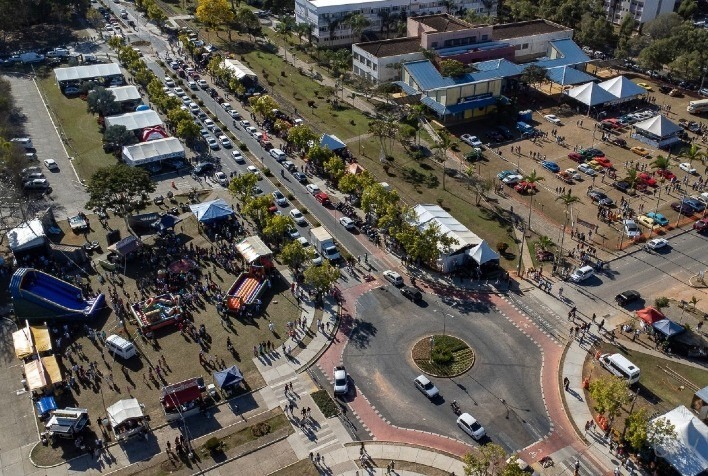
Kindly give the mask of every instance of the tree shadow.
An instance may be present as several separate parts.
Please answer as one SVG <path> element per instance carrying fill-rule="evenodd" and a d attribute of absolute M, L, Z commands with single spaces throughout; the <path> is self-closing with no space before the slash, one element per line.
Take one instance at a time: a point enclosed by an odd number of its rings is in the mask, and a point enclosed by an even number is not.
<path fill-rule="evenodd" d="M 369 346 L 371 338 L 375 337 L 378 328 L 368 321 L 363 321 L 359 319 L 355 319 L 353 328 L 349 336 L 350 342 L 358 349 L 364 349 Z"/>

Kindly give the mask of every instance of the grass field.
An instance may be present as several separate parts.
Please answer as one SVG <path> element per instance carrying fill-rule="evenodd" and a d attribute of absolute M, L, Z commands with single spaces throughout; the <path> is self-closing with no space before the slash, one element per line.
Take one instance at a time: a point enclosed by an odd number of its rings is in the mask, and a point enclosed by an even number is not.
<path fill-rule="evenodd" d="M 90 114 L 87 110 L 86 102 L 77 97 L 68 98 L 61 93 L 52 76 L 38 80 L 39 87 L 48 104 L 54 120 L 58 122 L 60 133 L 70 156 L 74 157 L 73 163 L 81 179 L 86 180 L 99 168 L 116 164 L 116 159 L 112 155 L 104 153 L 102 146 L 102 135 L 96 122 L 97 116 Z"/>

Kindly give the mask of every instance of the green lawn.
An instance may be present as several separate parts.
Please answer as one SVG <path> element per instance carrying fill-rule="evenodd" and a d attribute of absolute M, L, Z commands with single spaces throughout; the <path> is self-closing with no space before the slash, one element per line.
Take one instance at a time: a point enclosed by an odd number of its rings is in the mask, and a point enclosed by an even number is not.
<path fill-rule="evenodd" d="M 39 87 L 47 102 L 54 119 L 58 122 L 58 126 L 69 155 L 75 158 L 73 163 L 81 179 L 86 180 L 100 168 L 115 164 L 116 160 L 112 155 L 104 153 L 102 146 L 102 136 L 95 118 L 98 117 L 87 112 L 86 102 L 77 97 L 68 98 L 62 94 L 51 75 L 38 81 Z"/>

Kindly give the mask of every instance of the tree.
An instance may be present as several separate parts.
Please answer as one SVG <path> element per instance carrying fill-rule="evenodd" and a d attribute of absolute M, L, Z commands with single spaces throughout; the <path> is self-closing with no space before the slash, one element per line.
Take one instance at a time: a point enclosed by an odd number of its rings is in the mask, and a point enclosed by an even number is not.
<path fill-rule="evenodd" d="M 266 220 L 266 224 L 263 228 L 263 234 L 271 241 L 280 244 L 287 230 L 295 225 L 292 218 L 286 215 L 277 215 L 273 214 Z"/>
<path fill-rule="evenodd" d="M 183 109 L 179 108 L 175 108 L 168 111 L 167 116 L 167 123 L 174 127 L 180 122 L 184 120 L 189 120 L 194 122 L 191 114 Z"/>
<path fill-rule="evenodd" d="M 505 2 L 505 6 L 509 7 L 509 15 L 513 21 L 524 21 L 536 19 L 538 15 L 538 7 L 535 1 L 529 0 L 517 0 L 513 2 Z"/>
<path fill-rule="evenodd" d="M 312 26 L 308 23 L 299 23 L 294 26 L 293 31 L 296 35 L 298 39 L 300 45 L 302 45 L 302 40 L 303 36 L 308 37 L 308 41 L 311 33 Z"/>
<path fill-rule="evenodd" d="M 340 277 L 340 273 L 339 269 L 334 267 L 327 261 L 325 261 L 322 266 L 310 266 L 304 273 L 304 278 L 305 284 L 311 287 L 315 291 L 316 299 L 321 300 L 323 295 L 330 290 Z"/>
<path fill-rule="evenodd" d="M 366 187 L 370 186 L 376 183 L 374 178 L 366 170 L 365 172 L 358 174 L 347 173 L 339 180 L 338 187 L 343 193 L 352 194 L 360 197 Z"/>
<path fill-rule="evenodd" d="M 356 13 L 351 15 L 346 19 L 344 23 L 348 26 L 352 32 L 355 44 L 361 39 L 361 33 L 372 24 L 362 13 Z"/>
<path fill-rule="evenodd" d="M 316 167 L 321 167 L 335 155 L 327 146 L 323 146 L 316 144 L 308 150 L 308 158 Z"/>
<path fill-rule="evenodd" d="M 696 11 L 698 8 L 698 4 L 697 0 L 682 0 L 677 10 L 677 14 L 681 16 L 685 20 L 692 20 Z"/>
<path fill-rule="evenodd" d="M 258 181 L 258 176 L 251 173 L 247 173 L 236 176 L 229 184 L 229 191 L 243 202 L 246 202 L 249 197 L 253 196 L 253 189 Z"/>
<path fill-rule="evenodd" d="M 706 158 L 706 153 L 699 148 L 695 143 L 692 143 L 689 149 L 683 151 L 679 156 L 680 157 L 686 159 L 691 165 L 695 161 L 699 161 L 704 165 Z"/>
<path fill-rule="evenodd" d="M 671 167 L 671 163 L 670 159 L 661 155 L 658 155 L 655 160 L 650 163 L 651 167 L 657 170 L 666 171 Z"/>
<path fill-rule="evenodd" d="M 490 443 L 480 447 L 475 453 L 466 453 L 463 457 L 465 475 L 470 476 L 484 476 L 496 474 L 506 466 L 505 460 L 506 454 L 503 448 L 498 444 Z"/>
<path fill-rule="evenodd" d="M 270 214 L 269 209 L 272 205 L 272 198 L 269 196 L 261 196 L 259 197 L 251 197 L 246 200 L 242 210 L 243 215 L 250 217 L 254 222 L 257 228 L 262 231 L 265 227 Z"/>
<path fill-rule="evenodd" d="M 110 90 L 103 87 L 98 87 L 90 92 L 87 97 L 87 108 L 89 112 L 98 114 L 103 117 L 117 114 L 120 110 L 120 105 L 115 100 L 115 96 Z"/>
<path fill-rule="evenodd" d="M 376 119 L 370 122 L 369 125 L 368 132 L 378 139 L 381 147 L 382 154 L 386 157 L 391 156 L 394 138 L 395 138 L 398 131 L 398 125 L 395 119 L 391 117 L 386 117 L 382 119 Z"/>
<path fill-rule="evenodd" d="M 255 113 L 259 114 L 267 119 L 271 119 L 276 116 L 274 110 L 277 110 L 278 104 L 271 96 L 267 95 L 261 95 L 263 96 L 249 98 L 249 103 L 251 99 L 255 99 L 251 105 Z"/>
<path fill-rule="evenodd" d="M 125 146 L 137 143 L 137 138 L 133 132 L 127 130 L 125 126 L 121 125 L 114 125 L 109 127 L 105 130 L 103 140 L 114 147 L 119 149 Z"/>
<path fill-rule="evenodd" d="M 465 66 L 461 61 L 449 59 L 440 61 L 440 74 L 445 77 L 451 77 L 455 78 L 463 76 L 466 72 Z"/>
<path fill-rule="evenodd" d="M 443 234 L 437 224 L 430 225 L 421 231 L 418 227 L 411 225 L 412 221 L 416 219 L 412 210 L 408 210 L 407 215 L 402 218 L 400 228 L 394 232 L 394 236 L 402 246 L 406 253 L 406 259 L 411 262 L 420 263 L 427 265 L 432 265 L 441 253 L 445 252 L 458 241 L 447 234 Z"/>
<path fill-rule="evenodd" d="M 606 415 L 611 427 L 613 421 L 619 414 L 623 406 L 629 403 L 631 399 L 630 393 L 628 391 L 626 382 L 618 377 L 612 376 L 607 376 L 591 381 L 589 388 L 589 392 L 595 402 L 595 409 L 600 413 Z"/>
<path fill-rule="evenodd" d="M 445 130 L 443 130 L 438 133 L 438 138 L 435 142 L 435 144 L 433 147 L 436 151 L 436 155 L 438 156 L 438 160 L 442 163 L 443 167 L 443 190 L 446 190 L 445 184 L 445 180 L 447 173 L 446 164 L 448 151 L 454 143 L 452 135 Z"/>
<path fill-rule="evenodd" d="M 522 82 L 533 85 L 537 85 L 547 80 L 547 71 L 546 69 L 536 65 L 530 65 L 523 70 L 520 78 Z"/>
<path fill-rule="evenodd" d="M 640 451 L 645 445 L 647 441 L 647 433 L 649 421 L 649 416 L 646 408 L 642 408 L 629 414 L 625 421 L 624 439 L 628 442 L 635 451 Z"/>
<path fill-rule="evenodd" d="M 405 123 L 399 123 L 398 126 L 398 136 L 402 145 L 407 148 L 415 138 L 417 134 L 417 129 L 409 124 Z"/>
<path fill-rule="evenodd" d="M 637 184 L 640 180 L 639 176 L 639 172 L 635 168 L 631 168 L 627 170 L 627 176 L 625 177 L 625 181 L 629 184 L 630 188 L 631 189 L 635 189 Z"/>
<path fill-rule="evenodd" d="M 666 13 L 659 15 L 655 18 L 645 23 L 642 29 L 642 33 L 654 40 L 668 38 L 672 36 L 673 30 L 679 27 L 683 21 L 680 15 L 672 12 L 670 13 Z"/>
<path fill-rule="evenodd" d="M 197 20 L 199 21 L 208 27 L 216 29 L 221 26 L 228 25 L 234 21 L 235 17 L 233 10 L 229 6 L 226 0 L 199 0 L 195 13 Z M 229 36 L 229 42 L 231 39 L 231 29 L 227 28 Z"/>
<path fill-rule="evenodd" d="M 397 192 L 392 189 L 387 189 L 380 183 L 374 183 L 364 189 L 361 198 L 361 207 L 364 212 L 378 215 L 389 205 L 395 205 L 399 203 L 400 198 Z"/>
<path fill-rule="evenodd" d="M 296 241 L 291 241 L 282 248 L 280 255 L 281 260 L 295 273 L 299 272 L 300 268 L 309 258 L 307 252 L 300 242 Z"/>
<path fill-rule="evenodd" d="M 253 38 L 260 34 L 261 28 L 260 21 L 254 12 L 246 6 L 241 6 L 236 12 L 235 20 L 240 30 L 249 34 Z"/>
<path fill-rule="evenodd" d="M 133 198 L 154 192 L 156 185 L 151 179 L 147 171 L 138 167 L 130 167 L 124 164 L 118 164 L 108 167 L 100 168 L 88 179 L 87 190 L 90 198 L 86 205 L 87 209 L 127 203 Z"/>
<path fill-rule="evenodd" d="M 604 49 L 607 45 L 617 43 L 613 25 L 608 21 L 604 15 L 599 17 L 589 12 L 582 15 L 580 25 L 578 40 L 583 44 L 596 49 Z"/>
<path fill-rule="evenodd" d="M 183 120 L 178 122 L 175 131 L 175 135 L 191 144 L 197 138 L 201 135 L 201 130 L 200 126 L 191 119 Z"/>
<path fill-rule="evenodd" d="M 661 417 L 649 422 L 647 432 L 647 442 L 654 448 L 657 446 L 662 446 L 675 439 L 676 437 L 675 425 L 671 423 L 666 417 Z"/>
<path fill-rule="evenodd" d="M 567 224 L 570 215 L 569 211 L 574 203 L 580 203 L 581 201 L 579 197 L 572 195 L 572 191 L 569 189 L 567 193 L 559 195 L 556 199 L 556 201 L 562 201 L 565 207 L 565 218 L 562 231 L 560 249 L 560 256 L 562 256 L 563 250 L 563 246 Z"/>
<path fill-rule="evenodd" d="M 333 154 L 324 164 L 324 168 L 330 177 L 336 184 L 344 175 L 346 171 L 344 161 L 339 157 Z"/>
<path fill-rule="evenodd" d="M 314 142 L 318 139 L 318 135 L 312 131 L 312 129 L 308 126 L 303 124 L 292 127 L 288 130 L 287 141 L 299 150 L 308 150 L 310 141 Z"/>
<path fill-rule="evenodd" d="M 425 105 L 419 103 L 409 107 L 407 115 L 407 120 L 413 122 L 414 126 L 416 130 L 416 137 L 417 143 L 419 143 L 420 135 L 420 131 L 421 127 L 420 120 L 425 117 Z"/>
<path fill-rule="evenodd" d="M 284 44 L 283 50 L 285 54 L 285 59 L 287 62 L 287 51 L 289 44 L 289 39 L 292 34 L 292 28 L 294 24 L 294 20 L 290 17 L 283 17 L 277 24 L 275 28 L 276 35 L 283 40 Z M 286 21 L 285 19 L 290 19 L 290 21 Z"/>

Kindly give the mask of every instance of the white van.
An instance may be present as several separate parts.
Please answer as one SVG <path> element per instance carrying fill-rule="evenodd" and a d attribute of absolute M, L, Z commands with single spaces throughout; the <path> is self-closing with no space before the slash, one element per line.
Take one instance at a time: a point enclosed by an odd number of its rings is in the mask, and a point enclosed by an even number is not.
<path fill-rule="evenodd" d="M 136 355 L 137 355 L 137 350 L 133 343 L 118 335 L 111 335 L 106 338 L 106 346 L 110 353 L 127 360 Z"/>
<path fill-rule="evenodd" d="M 604 354 L 599 357 L 600 364 L 612 374 L 625 380 L 631 385 L 639 381 L 640 375 L 640 369 L 621 354 L 616 353 L 614 354 Z"/>
<path fill-rule="evenodd" d="M 570 275 L 570 279 L 574 282 L 580 282 L 585 280 L 594 275 L 594 269 L 590 266 L 587 265 L 577 269 Z"/>
<path fill-rule="evenodd" d="M 280 149 L 276 148 L 269 150 L 270 155 L 277 161 L 280 162 L 286 160 L 287 158 L 286 154 Z"/>
<path fill-rule="evenodd" d="M 33 143 L 31 138 L 25 137 L 23 138 L 13 138 L 9 141 L 16 144 L 17 144 L 25 148 L 26 149 L 32 149 L 34 148 Z"/>

